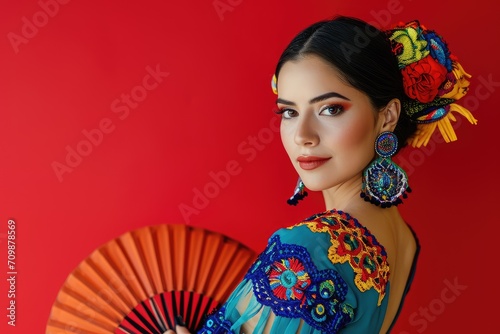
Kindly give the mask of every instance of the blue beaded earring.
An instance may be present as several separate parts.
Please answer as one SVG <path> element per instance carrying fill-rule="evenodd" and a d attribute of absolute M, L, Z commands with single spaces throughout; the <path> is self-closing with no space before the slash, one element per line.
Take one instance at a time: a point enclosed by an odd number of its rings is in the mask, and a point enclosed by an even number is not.
<path fill-rule="evenodd" d="M 295 188 L 294 193 L 287 201 L 288 204 L 296 206 L 298 203 L 298 201 L 304 199 L 308 194 L 306 190 L 305 192 L 305 187 L 300 177 L 299 178 L 297 184 Z"/>
<path fill-rule="evenodd" d="M 374 161 L 370 163 L 363 173 L 363 182 L 360 196 L 373 204 L 386 208 L 402 203 L 401 197 L 407 198 L 407 193 L 411 192 L 408 182 L 408 177 L 404 170 L 392 161 L 391 156 L 395 154 L 398 146 L 397 136 L 392 132 L 389 131 L 380 133 L 375 142 L 375 150 L 378 156 Z"/>

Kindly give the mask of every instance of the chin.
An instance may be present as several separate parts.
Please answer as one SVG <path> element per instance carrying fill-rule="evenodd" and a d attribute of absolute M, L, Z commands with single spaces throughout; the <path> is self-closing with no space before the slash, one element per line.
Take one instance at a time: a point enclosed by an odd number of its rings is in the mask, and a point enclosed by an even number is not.
<path fill-rule="evenodd" d="M 324 182 L 313 181 L 307 180 L 302 179 L 303 182 L 306 188 L 311 191 L 322 191 L 329 188 L 329 186 Z"/>

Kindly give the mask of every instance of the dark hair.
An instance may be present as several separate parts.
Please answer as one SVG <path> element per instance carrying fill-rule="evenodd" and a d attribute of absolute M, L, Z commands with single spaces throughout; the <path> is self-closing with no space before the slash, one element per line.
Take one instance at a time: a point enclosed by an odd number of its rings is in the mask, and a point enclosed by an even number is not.
<path fill-rule="evenodd" d="M 335 67 L 341 74 L 344 80 L 353 87 L 368 95 L 375 108 L 380 109 L 387 105 L 391 99 L 396 98 L 400 99 L 403 108 L 404 102 L 408 99 L 404 91 L 402 75 L 399 69 L 396 56 L 392 52 L 390 43 L 383 32 L 371 25 L 359 19 L 345 16 L 336 16 L 335 18 L 315 23 L 303 30 L 291 41 L 282 54 L 277 64 L 275 74 L 278 79 L 280 69 L 286 62 L 300 59 L 306 55 L 311 54 L 317 55 Z M 398 150 L 405 146 L 409 137 L 415 133 L 417 125 L 409 119 L 405 112 L 401 110 L 400 116 L 394 132 L 398 138 Z"/>

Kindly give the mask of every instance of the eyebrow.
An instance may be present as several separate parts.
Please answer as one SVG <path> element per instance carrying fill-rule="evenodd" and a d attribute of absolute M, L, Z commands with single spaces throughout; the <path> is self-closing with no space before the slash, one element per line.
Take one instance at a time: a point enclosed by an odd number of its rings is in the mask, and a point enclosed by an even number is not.
<path fill-rule="evenodd" d="M 329 98 L 334 97 L 340 98 L 345 100 L 350 101 L 348 98 L 338 93 L 334 92 L 330 92 L 323 94 L 313 98 L 309 101 L 309 104 L 313 104 L 319 102 L 320 102 Z M 295 106 L 296 104 L 294 102 L 290 101 L 280 98 L 276 99 L 276 103 L 280 103 Z"/>

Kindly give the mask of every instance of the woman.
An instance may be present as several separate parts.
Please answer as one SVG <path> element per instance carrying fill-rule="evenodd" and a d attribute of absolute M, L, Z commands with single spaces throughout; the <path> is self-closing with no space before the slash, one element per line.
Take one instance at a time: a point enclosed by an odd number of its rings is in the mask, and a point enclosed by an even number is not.
<path fill-rule="evenodd" d="M 200 333 L 388 333 L 395 323 L 411 284 L 419 251 L 419 241 L 396 207 L 410 190 L 405 172 L 392 162 L 391 157 L 409 142 L 416 147 L 426 144 L 438 124 L 446 141 L 456 140 L 450 121 L 455 119 L 451 112 L 459 112 L 475 124 L 475 120 L 469 112 L 453 102 L 466 94 L 469 78 L 439 35 L 414 22 L 383 32 L 358 19 L 338 16 L 331 20 L 315 23 L 298 34 L 284 51 L 276 67 L 273 89 L 277 95 L 278 113 L 282 115 L 281 136 L 284 147 L 299 176 L 297 188 L 289 203 L 295 205 L 307 194 L 304 187 L 324 193 L 325 212 L 316 214 L 293 226 L 279 230 L 272 235 L 267 246 L 225 304 L 208 319 Z M 178 327 L 178 334 L 186 329 Z"/>

